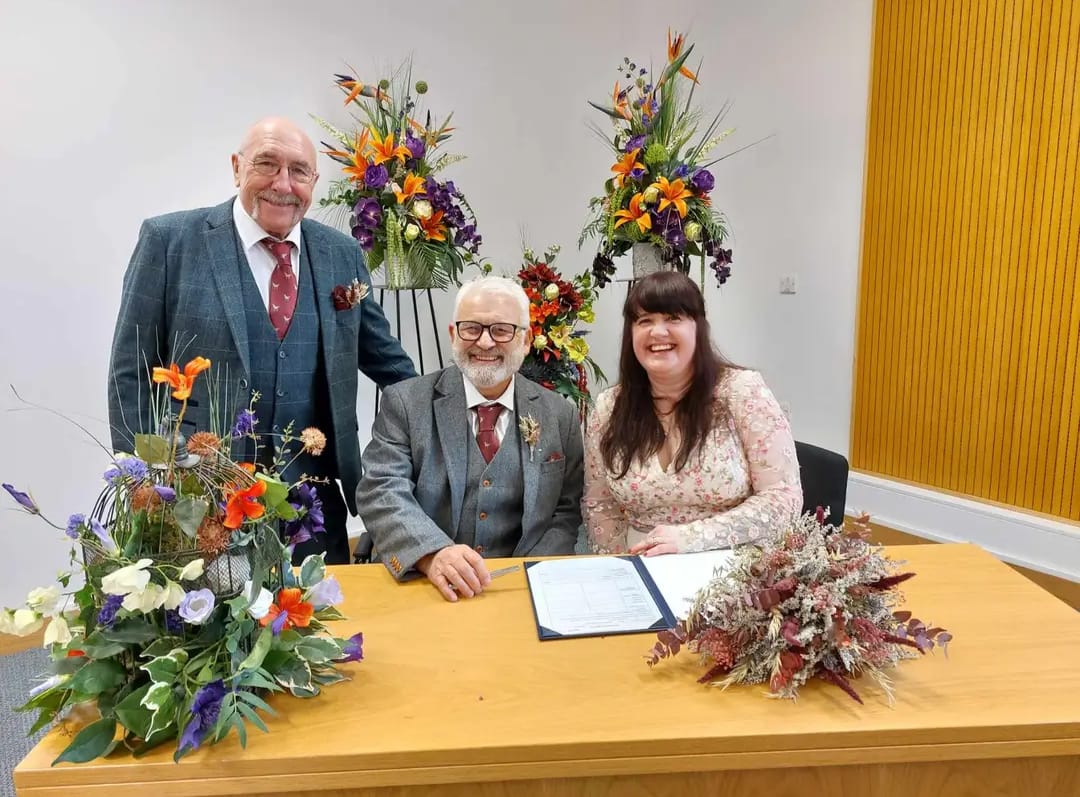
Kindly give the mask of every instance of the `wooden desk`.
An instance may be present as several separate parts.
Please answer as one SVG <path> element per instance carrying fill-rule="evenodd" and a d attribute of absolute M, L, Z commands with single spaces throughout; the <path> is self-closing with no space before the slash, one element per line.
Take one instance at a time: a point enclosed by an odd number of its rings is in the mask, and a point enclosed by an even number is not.
<path fill-rule="evenodd" d="M 948 660 L 939 652 L 895 669 L 896 705 L 891 708 L 869 681 L 856 684 L 867 704 L 859 707 L 838 689 L 814 683 L 796 703 L 764 698 L 760 687 L 717 690 L 698 686 L 696 657 L 685 655 L 649 670 L 641 656 L 652 644 L 652 635 L 538 642 L 523 573 L 505 576 L 480 598 L 449 605 L 424 581 L 397 586 L 380 565 L 337 568 L 346 595 L 344 633 L 364 630 L 366 661 L 354 666 L 355 680 L 331 687 L 316 701 L 277 698 L 268 736 L 252 730 L 246 752 L 232 738 L 173 764 L 168 748 L 137 761 L 122 755 L 88 765 L 48 766 L 66 743 L 56 731 L 44 739 L 14 771 L 19 795 L 329 795 L 593 795 L 924 795 L 1080 795 L 1080 615 L 974 545 L 925 545 L 891 549 L 919 575 L 905 585 L 910 609 L 956 634 Z"/>

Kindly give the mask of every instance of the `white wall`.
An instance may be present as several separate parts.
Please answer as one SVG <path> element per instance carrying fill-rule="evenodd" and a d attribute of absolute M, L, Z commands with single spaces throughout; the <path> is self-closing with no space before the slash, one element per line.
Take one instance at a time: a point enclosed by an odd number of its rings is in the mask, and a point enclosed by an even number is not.
<path fill-rule="evenodd" d="M 772 138 L 718 166 L 716 204 L 728 212 L 734 231 L 734 278 L 722 291 L 710 286 L 708 297 L 718 343 L 735 360 L 761 368 L 780 399 L 789 405 L 797 436 L 845 452 L 849 443 L 850 387 L 872 7 L 870 0 L 707 0 L 658 6 L 640 0 L 532 3 L 507 1 L 305 4 L 280 1 L 69 2 L 0 0 L 0 109 L 5 123 L 0 145 L 5 190 L 0 195 L 0 342 L 0 479 L 30 490 L 55 521 L 89 509 L 107 458 L 82 432 L 47 414 L 21 411 L 5 385 L 84 424 L 106 440 L 105 373 L 122 276 L 142 218 L 163 212 L 218 203 L 233 193 L 228 158 L 249 123 L 271 112 L 304 121 L 308 112 L 347 123 L 331 74 L 350 63 L 371 79 L 411 53 L 434 111 L 455 111 L 454 150 L 471 156 L 449 172 L 476 208 L 488 258 L 509 271 L 517 268 L 523 231 L 537 250 L 555 241 L 565 248 L 557 264 L 572 273 L 588 267 L 592 254 L 574 249 L 588 197 L 599 191 L 612 159 L 585 126 L 600 117 L 585 101 L 608 97 L 622 55 L 660 65 L 666 25 L 688 31 L 704 61 L 698 98 L 708 110 L 731 98 L 732 148 L 771 134 Z M 0 514 L 0 604 L 15 604 L 33 586 L 46 584 L 67 561 L 66 539 L 28 516 L 8 510 Z M 602 364 L 613 378 L 621 291 L 607 290 L 592 343 Z M 797 273 L 799 293 L 779 296 L 779 276 Z M 361 427 L 371 416 L 371 390 L 360 396 Z"/>

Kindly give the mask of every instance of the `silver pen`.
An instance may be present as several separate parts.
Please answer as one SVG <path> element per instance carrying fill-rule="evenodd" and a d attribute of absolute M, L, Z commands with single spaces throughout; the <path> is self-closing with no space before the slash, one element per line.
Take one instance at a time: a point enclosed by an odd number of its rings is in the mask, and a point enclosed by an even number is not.
<path fill-rule="evenodd" d="M 513 565 L 494 570 L 489 572 L 489 576 L 492 580 L 510 573 L 520 570 L 520 565 Z M 456 591 L 456 586 L 452 583 L 448 583 L 450 589 Z"/>

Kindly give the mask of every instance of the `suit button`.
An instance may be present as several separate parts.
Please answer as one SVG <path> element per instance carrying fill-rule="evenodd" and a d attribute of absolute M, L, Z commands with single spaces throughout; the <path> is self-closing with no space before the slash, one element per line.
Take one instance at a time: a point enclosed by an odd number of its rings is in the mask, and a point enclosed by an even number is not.
<path fill-rule="evenodd" d="M 285 359 L 287 355 L 285 351 L 284 350 L 280 350 L 278 355 L 280 359 Z"/>
<path fill-rule="evenodd" d="M 475 547 L 475 551 L 479 554 L 484 555 L 482 554 L 486 551 L 483 545 L 478 545 Z"/>
<path fill-rule="evenodd" d="M 280 389 L 279 388 L 276 392 L 276 396 L 279 397 L 284 397 L 285 395 L 285 391 Z"/>
<path fill-rule="evenodd" d="M 487 516 L 487 512 L 480 512 L 478 516 L 479 520 L 486 520 Z"/>
<path fill-rule="evenodd" d="M 280 427 L 277 423 L 272 426 L 272 431 L 276 433 L 280 433 Z"/>
<path fill-rule="evenodd" d="M 486 487 L 490 487 L 492 483 L 490 479 L 484 479 L 482 482 L 482 486 Z"/>
<path fill-rule="evenodd" d="M 239 382 L 239 386 L 241 389 L 245 389 L 248 387 L 248 383 L 247 379 L 243 378 L 241 378 Z"/>

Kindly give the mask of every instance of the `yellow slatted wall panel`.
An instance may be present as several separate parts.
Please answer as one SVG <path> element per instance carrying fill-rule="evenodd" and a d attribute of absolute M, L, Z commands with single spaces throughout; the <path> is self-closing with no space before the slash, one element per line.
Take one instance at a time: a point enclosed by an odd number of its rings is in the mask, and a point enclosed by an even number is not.
<path fill-rule="evenodd" d="M 1080 0 L 877 0 L 875 14 L 850 463 L 855 469 L 1080 521 L 1080 325 L 1078 142 L 1080 138 Z"/>

